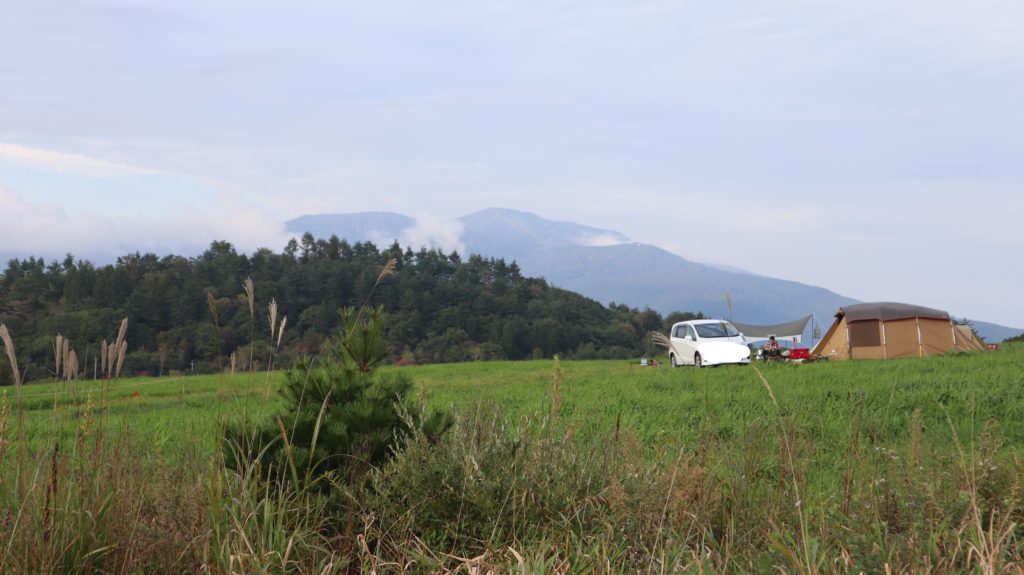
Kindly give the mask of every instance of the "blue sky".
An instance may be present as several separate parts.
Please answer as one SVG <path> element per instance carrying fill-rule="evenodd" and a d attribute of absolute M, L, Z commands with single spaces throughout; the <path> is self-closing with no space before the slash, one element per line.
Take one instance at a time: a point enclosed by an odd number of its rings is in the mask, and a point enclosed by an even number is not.
<path fill-rule="evenodd" d="M 823 286 L 858 299 L 906 301 L 946 309 L 957 315 L 1024 327 L 1024 304 L 1017 294 L 1024 280 L 1018 227 L 1024 202 L 1024 4 L 1016 1 L 943 2 L 939 0 L 779 1 L 502 1 L 245 3 L 237 2 L 38 2 L 5 5 L 0 37 L 0 256 L 77 254 L 103 260 L 132 249 L 195 254 L 216 237 L 246 248 L 283 246 L 282 220 L 306 213 L 388 210 L 441 221 L 495 205 L 616 230 L 688 257 Z M 767 244 L 787 255 L 768 259 L 759 253 Z"/>

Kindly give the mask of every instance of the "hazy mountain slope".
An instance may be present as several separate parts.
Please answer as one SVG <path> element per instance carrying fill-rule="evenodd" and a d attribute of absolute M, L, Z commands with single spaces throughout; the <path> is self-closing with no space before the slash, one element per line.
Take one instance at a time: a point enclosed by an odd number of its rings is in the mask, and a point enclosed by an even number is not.
<path fill-rule="evenodd" d="M 497 208 L 490 208 L 459 218 L 463 231 L 461 238 L 466 252 L 517 261 L 526 276 L 543 276 L 553 284 L 582 294 L 604 303 L 615 302 L 637 307 L 650 307 L 665 313 L 676 310 L 699 311 L 714 318 L 727 316 L 726 291 L 730 294 L 733 306 L 732 317 L 746 323 L 775 323 L 790 320 L 811 313 L 827 328 L 839 307 L 859 302 L 824 288 L 693 262 L 655 246 L 635 243 L 619 232 L 582 225 L 574 222 L 549 220 L 528 212 Z M 335 234 L 351 242 L 367 240 L 382 243 L 403 238 L 403 231 L 415 224 L 415 219 L 400 214 L 372 212 L 363 214 L 339 214 L 304 216 L 287 222 L 288 229 L 296 234 L 310 231 L 319 238 Z M 975 321 L 975 328 L 986 340 L 997 341 L 1019 334 L 1022 330 Z"/>
<path fill-rule="evenodd" d="M 389 212 L 364 212 L 360 213 L 304 215 L 286 222 L 286 227 L 288 231 L 298 234 L 309 232 L 318 238 L 328 238 L 333 234 L 350 242 L 372 240 L 376 243 L 381 243 L 399 238 L 404 230 L 414 225 L 416 220 L 405 215 Z"/>
<path fill-rule="evenodd" d="M 774 323 L 790 320 L 808 313 L 814 313 L 822 323 L 828 323 L 836 308 L 856 301 L 821 288 L 760 276 L 725 271 L 689 261 L 654 246 L 632 243 L 602 247 L 567 246 L 538 248 L 520 258 L 519 263 L 525 273 L 541 275 L 558 286 L 582 293 L 603 302 L 613 301 L 641 307 L 648 306 L 664 313 L 675 310 L 700 311 L 712 317 L 727 316 L 726 291 L 730 294 L 733 306 L 732 316 L 748 323 Z"/>
<path fill-rule="evenodd" d="M 463 226 L 463 241 L 470 252 L 517 260 L 539 248 L 562 246 L 599 246 L 630 242 L 629 238 L 618 232 L 596 228 L 575 223 L 548 220 L 528 212 L 497 208 L 490 208 L 459 218 Z"/>
<path fill-rule="evenodd" d="M 998 343 L 1006 339 L 1020 335 L 1024 333 L 1024 329 L 1018 328 L 1013 328 L 987 322 L 977 321 L 971 321 L 976 332 L 984 339 L 988 342 Z"/>
<path fill-rule="evenodd" d="M 613 301 L 639 307 L 648 306 L 665 313 L 675 310 L 702 311 L 707 315 L 718 317 L 727 315 L 725 292 L 730 291 L 733 304 L 733 317 L 742 318 L 749 323 L 775 323 L 814 313 L 824 323 L 828 323 L 837 308 L 857 301 L 821 288 L 745 273 L 738 273 L 690 261 L 655 246 L 628 242 L 628 238 L 617 232 L 584 226 L 569 222 L 554 222 L 529 213 L 504 209 L 491 208 L 462 218 L 464 229 L 463 241 L 468 252 L 516 259 L 525 274 L 543 276 L 556 285 L 581 293 L 605 303 Z M 612 245 L 588 245 L 586 244 L 619 242 Z"/>

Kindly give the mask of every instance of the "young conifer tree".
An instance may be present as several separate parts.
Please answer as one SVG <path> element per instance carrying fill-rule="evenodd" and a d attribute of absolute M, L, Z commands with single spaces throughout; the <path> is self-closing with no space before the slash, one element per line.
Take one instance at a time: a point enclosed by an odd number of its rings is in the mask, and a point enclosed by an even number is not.
<path fill-rule="evenodd" d="M 241 429 L 229 430 L 227 439 L 237 441 L 250 454 L 262 454 L 260 460 L 271 476 L 326 488 L 333 484 L 353 486 L 364 478 L 371 467 L 379 465 L 391 455 L 398 440 L 407 431 L 408 423 L 403 418 L 403 407 L 413 389 L 413 381 L 407 373 L 400 371 L 379 372 L 378 368 L 390 353 L 382 334 L 383 312 L 381 308 L 359 310 L 347 309 L 342 312 L 342 327 L 329 352 L 317 360 L 303 359 L 287 372 L 286 382 L 281 390 L 285 405 L 280 414 L 254 433 Z M 415 409 L 410 411 L 416 424 L 435 436 L 448 427 L 448 418 L 434 412 L 421 423 Z"/>

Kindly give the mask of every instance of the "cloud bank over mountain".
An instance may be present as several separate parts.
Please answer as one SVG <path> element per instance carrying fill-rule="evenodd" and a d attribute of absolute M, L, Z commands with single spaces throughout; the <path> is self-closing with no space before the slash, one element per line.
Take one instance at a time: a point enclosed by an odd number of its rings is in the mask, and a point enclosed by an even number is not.
<path fill-rule="evenodd" d="M 0 227 L 3 231 L 3 241 L 0 245 L 0 256 L 3 260 L 33 256 L 61 260 L 68 252 L 80 259 L 89 259 L 97 263 L 112 262 L 118 257 L 131 252 L 152 252 L 159 255 L 174 254 L 195 255 L 203 251 L 215 239 L 228 239 L 241 250 L 251 252 L 262 246 L 280 250 L 290 237 L 282 223 L 268 218 L 261 212 L 241 207 L 232 209 L 230 218 L 223 217 L 220 211 L 189 207 L 138 217 L 119 215 L 103 215 L 102 211 L 73 211 L 56 204 L 31 201 L 13 191 L 0 186 Z"/>

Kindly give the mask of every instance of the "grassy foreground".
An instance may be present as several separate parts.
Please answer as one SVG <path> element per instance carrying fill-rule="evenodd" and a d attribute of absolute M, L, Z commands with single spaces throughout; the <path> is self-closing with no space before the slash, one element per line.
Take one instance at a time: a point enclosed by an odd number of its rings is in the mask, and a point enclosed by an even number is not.
<path fill-rule="evenodd" d="M 457 414 L 455 428 L 437 444 L 428 444 L 413 431 L 395 458 L 357 495 L 361 512 L 346 522 L 358 532 L 344 542 L 317 498 L 223 469 L 218 430 L 225 420 L 260 420 L 276 414 L 280 374 L 124 380 L 114 382 L 25 386 L 20 403 L 8 387 L 0 408 L 0 563 L 3 572 L 477 572 L 847 572 L 1022 573 L 1021 519 L 1024 514 L 1024 345 L 989 353 L 893 361 L 696 369 L 649 368 L 626 362 L 504 362 L 404 367 L 422 384 L 422 402 Z"/>

